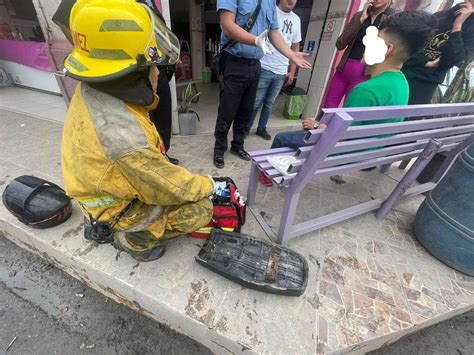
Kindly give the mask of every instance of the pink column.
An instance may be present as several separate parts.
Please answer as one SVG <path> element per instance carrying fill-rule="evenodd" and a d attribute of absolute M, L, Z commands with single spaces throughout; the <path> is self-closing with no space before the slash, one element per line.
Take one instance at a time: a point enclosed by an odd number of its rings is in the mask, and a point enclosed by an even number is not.
<path fill-rule="evenodd" d="M 160 12 L 162 11 L 161 2 L 161 0 L 154 0 L 156 6 Z"/>

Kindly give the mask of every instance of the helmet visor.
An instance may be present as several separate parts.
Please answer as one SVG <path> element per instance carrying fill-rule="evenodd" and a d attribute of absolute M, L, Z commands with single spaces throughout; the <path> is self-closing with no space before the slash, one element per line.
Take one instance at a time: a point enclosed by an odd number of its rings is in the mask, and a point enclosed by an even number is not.
<path fill-rule="evenodd" d="M 180 58 L 180 41 L 176 36 L 166 25 L 161 18 L 156 15 L 148 6 L 142 5 L 147 9 L 153 24 L 153 31 L 157 45 L 156 54 L 149 50 L 149 55 L 152 63 L 158 65 L 172 65 L 177 63 Z"/>

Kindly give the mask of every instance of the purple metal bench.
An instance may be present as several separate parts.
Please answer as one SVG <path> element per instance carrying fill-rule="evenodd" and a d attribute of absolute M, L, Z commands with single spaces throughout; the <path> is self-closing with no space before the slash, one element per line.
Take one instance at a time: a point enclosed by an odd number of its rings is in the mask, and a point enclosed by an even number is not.
<path fill-rule="evenodd" d="M 292 238 L 377 209 L 377 218 L 383 219 L 400 197 L 406 197 L 424 193 L 434 188 L 459 153 L 474 142 L 474 103 L 469 103 L 457 104 L 425 105 L 338 109 L 324 109 L 321 121 L 329 126 L 324 130 L 312 130 L 307 133 L 305 141 L 314 145 L 298 149 L 282 148 L 250 152 L 252 163 L 247 198 L 249 208 L 268 236 L 275 235 L 255 204 L 259 171 L 263 171 L 281 189 L 285 191 L 284 205 L 279 227 L 276 237 L 276 242 L 284 245 Z M 387 199 L 376 199 L 305 222 L 294 225 L 294 219 L 300 195 L 309 181 L 315 177 L 327 177 L 373 167 L 381 167 L 381 172 L 386 172 L 392 163 L 411 158 L 418 158 Z M 409 188 L 410 186 L 435 154 L 442 151 L 450 153 L 432 182 Z M 282 174 L 268 162 L 267 156 L 291 155 L 297 158 L 298 162 L 290 166 L 287 172 L 291 176 Z M 443 117 L 397 123 L 388 123 L 351 126 L 354 121 L 380 120 L 398 117 L 439 117 Z M 370 150 L 366 148 L 379 148 Z"/>

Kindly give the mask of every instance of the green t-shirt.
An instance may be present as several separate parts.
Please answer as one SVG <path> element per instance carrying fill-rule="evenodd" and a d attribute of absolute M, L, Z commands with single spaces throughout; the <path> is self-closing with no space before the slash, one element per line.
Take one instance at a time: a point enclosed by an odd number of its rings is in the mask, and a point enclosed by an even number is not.
<path fill-rule="evenodd" d="M 407 80 L 402 72 L 385 72 L 356 86 L 348 96 L 343 107 L 360 107 L 383 106 L 408 105 L 409 96 L 409 88 Z M 351 125 L 365 125 L 383 123 L 403 122 L 403 118 L 392 118 L 394 119 L 363 121 L 356 121 Z"/>

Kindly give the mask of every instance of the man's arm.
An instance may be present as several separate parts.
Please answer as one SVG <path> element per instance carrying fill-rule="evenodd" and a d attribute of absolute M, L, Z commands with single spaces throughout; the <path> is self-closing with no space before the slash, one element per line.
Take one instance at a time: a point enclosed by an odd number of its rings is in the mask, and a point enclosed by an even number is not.
<path fill-rule="evenodd" d="M 292 84 L 294 80 L 296 73 L 297 66 L 295 63 L 291 62 L 290 61 L 289 69 L 288 74 L 287 72 L 285 83 L 284 85 L 287 86 Z M 300 44 L 298 43 L 293 43 L 291 47 L 291 50 L 294 52 L 298 52 L 299 50 Z"/>
<path fill-rule="evenodd" d="M 298 67 L 304 69 L 311 69 L 312 65 L 303 58 L 309 55 L 309 54 L 301 52 L 293 52 L 287 45 L 278 29 L 271 29 L 269 33 L 269 38 L 274 47 L 283 55 L 286 57 Z"/>
<path fill-rule="evenodd" d="M 336 47 L 338 50 L 342 50 L 346 48 L 349 44 L 357 35 L 359 31 L 363 28 L 363 24 L 361 21 L 362 11 L 355 14 L 336 41 Z"/>
<path fill-rule="evenodd" d="M 245 44 L 254 46 L 255 42 L 256 36 L 246 31 L 235 22 L 236 14 L 228 10 L 220 10 L 219 13 L 220 22 L 222 27 L 222 31 L 223 31 L 226 37 L 237 42 Z"/>
<path fill-rule="evenodd" d="M 178 205 L 198 201 L 213 194 L 214 190 L 214 184 L 211 177 L 194 174 L 182 167 L 177 166 L 171 163 L 163 156 L 151 149 L 139 149 L 122 157 L 115 162 L 122 174 L 130 184 L 130 191 L 136 192 L 139 200 L 150 205 L 159 205 L 163 206 Z M 113 190 L 108 192 L 113 194 Z"/>
<path fill-rule="evenodd" d="M 454 13 L 456 17 L 453 23 L 452 32 L 448 41 L 441 49 L 441 53 L 440 66 L 446 68 L 450 68 L 455 65 L 460 65 L 467 56 L 469 43 L 464 43 L 462 29 L 465 22 L 470 16 L 474 14 L 474 9 L 472 4 L 468 2 L 459 5 L 459 9 Z"/>

